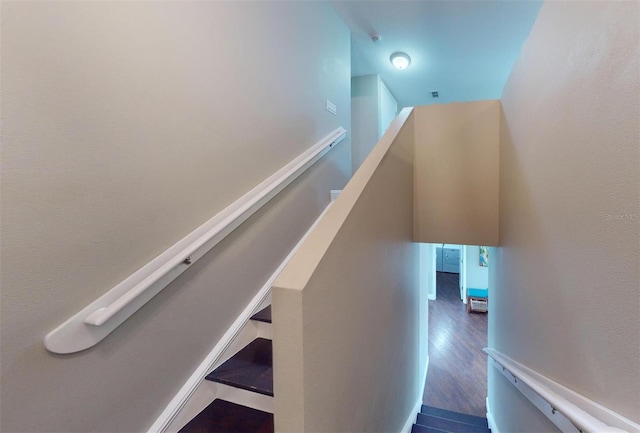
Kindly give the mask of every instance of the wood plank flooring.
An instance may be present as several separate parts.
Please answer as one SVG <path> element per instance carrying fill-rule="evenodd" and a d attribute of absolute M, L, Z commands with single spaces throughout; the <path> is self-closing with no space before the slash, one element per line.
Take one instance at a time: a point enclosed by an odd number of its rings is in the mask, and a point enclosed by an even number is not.
<path fill-rule="evenodd" d="M 459 295 L 459 274 L 437 272 L 437 301 L 429 301 L 429 350 L 430 362 L 425 390 L 423 396 L 423 404 L 482 417 L 486 416 L 485 402 L 487 385 L 487 359 L 481 348 L 487 347 L 487 313 L 467 313 L 465 304 L 461 302 Z"/>

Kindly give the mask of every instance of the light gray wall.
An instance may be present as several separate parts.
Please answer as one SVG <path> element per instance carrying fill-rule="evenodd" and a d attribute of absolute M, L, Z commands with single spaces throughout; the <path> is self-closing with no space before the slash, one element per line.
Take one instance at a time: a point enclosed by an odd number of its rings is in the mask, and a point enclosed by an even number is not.
<path fill-rule="evenodd" d="M 351 82 L 352 88 L 352 173 L 356 171 L 396 117 L 398 111 L 397 103 L 388 89 L 377 74 L 353 77 Z"/>
<path fill-rule="evenodd" d="M 465 249 L 465 254 L 466 288 L 475 288 L 486 289 L 488 286 L 488 267 L 479 266 L 480 261 L 479 246 L 473 245 L 468 245 Z M 489 256 L 489 266 L 491 266 L 491 256 Z"/>
<path fill-rule="evenodd" d="M 429 299 L 434 300 L 436 299 L 436 244 L 426 243 L 418 243 L 419 253 L 419 278 L 421 290 L 424 290 L 427 294 Z"/>
<path fill-rule="evenodd" d="M 398 113 L 398 107 L 397 102 L 389 90 L 378 75 L 378 104 L 379 106 L 378 137 L 382 137 Z"/>
<path fill-rule="evenodd" d="M 546 2 L 505 88 L 502 99 L 500 166 L 500 247 L 490 259 L 496 274 L 490 277 L 491 290 L 489 324 L 489 346 L 634 421 L 640 422 L 640 265 L 640 51 L 639 2 Z M 513 418 L 506 425 L 527 422 L 519 417 L 527 403 L 503 397 L 503 388 L 489 385 L 489 398 L 494 411 Z M 522 426 L 522 430 L 544 431 L 544 425 Z"/>
<path fill-rule="evenodd" d="M 389 133 L 378 143 L 329 210 L 274 283 L 273 296 L 274 322 L 274 382 L 276 431 L 284 432 L 399 432 L 410 416 L 415 418 L 414 407 L 422 398 L 426 356 L 427 293 L 418 289 L 418 245 L 412 242 L 413 212 L 413 184 L 414 118 L 411 114 L 393 143 Z M 394 121 L 389 131 L 394 137 L 399 127 Z"/>
<path fill-rule="evenodd" d="M 378 83 L 379 77 L 376 75 L 368 75 L 366 76 L 353 77 L 351 82 L 352 102 L 352 172 L 355 172 L 366 158 L 378 141 L 379 137 L 378 125 L 379 121 L 378 88 Z"/>
<path fill-rule="evenodd" d="M 147 428 L 329 201 L 329 189 L 342 189 L 350 173 L 350 143 L 346 140 L 96 347 L 63 357 L 47 353 L 41 341 L 44 335 L 337 127 L 350 125 L 350 32 L 328 4 L 317 2 L 26 2 L 2 2 L 2 191 L 1 432 L 133 432 Z M 326 98 L 337 104 L 337 118 L 325 110 Z"/>

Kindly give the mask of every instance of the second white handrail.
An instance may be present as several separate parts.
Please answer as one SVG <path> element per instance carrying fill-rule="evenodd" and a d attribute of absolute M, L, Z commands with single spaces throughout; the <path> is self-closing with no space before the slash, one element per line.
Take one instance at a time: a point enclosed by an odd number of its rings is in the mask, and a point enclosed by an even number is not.
<path fill-rule="evenodd" d="M 553 390 L 548 387 L 535 377 L 541 375 L 536 373 L 494 349 L 486 348 L 484 350 L 502 372 L 507 372 L 513 379 L 514 384 L 522 382 L 544 400 L 551 408 L 552 415 L 558 412 L 564 416 L 569 422 L 575 426 L 577 431 L 584 433 L 629 433 L 629 430 L 623 429 L 609 425 L 581 408 Z M 612 415 L 620 420 L 620 424 L 633 428 L 633 423 L 619 415 L 601 406 L 600 410 L 607 411 Z M 597 403 L 589 401 L 592 406 L 596 406 Z M 560 384 L 556 384 L 556 388 L 563 388 Z M 551 379 L 545 378 L 547 382 L 552 383 Z M 587 401 L 586 397 L 582 397 L 583 400 Z M 638 430 L 630 430 L 635 433 Z"/>

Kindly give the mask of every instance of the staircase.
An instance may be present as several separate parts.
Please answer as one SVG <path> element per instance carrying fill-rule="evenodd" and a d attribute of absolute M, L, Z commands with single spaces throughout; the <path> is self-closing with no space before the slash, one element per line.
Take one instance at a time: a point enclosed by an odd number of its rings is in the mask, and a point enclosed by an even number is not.
<path fill-rule="evenodd" d="M 489 433 L 488 423 L 486 418 L 470 415 L 460 413 L 423 405 L 415 423 L 412 428 L 411 433 Z"/>
<path fill-rule="evenodd" d="M 250 343 L 206 376 L 207 380 L 248 391 L 273 397 L 272 346 L 272 341 L 264 338 L 257 338 Z M 237 404 L 220 399 L 216 399 L 179 431 L 183 433 L 274 433 L 274 421 L 273 414 Z M 252 316 L 252 320 L 271 324 L 271 305 Z"/>
<path fill-rule="evenodd" d="M 256 338 L 207 375 L 205 379 L 242 390 L 273 397 L 272 344 L 271 340 L 264 338 Z M 274 419 L 273 414 L 221 399 L 216 399 L 180 430 L 180 433 L 274 433 Z M 410 433 L 490 433 L 486 418 L 469 415 L 423 405 Z M 268 306 L 252 316 L 250 320 L 271 324 L 271 306 Z"/>

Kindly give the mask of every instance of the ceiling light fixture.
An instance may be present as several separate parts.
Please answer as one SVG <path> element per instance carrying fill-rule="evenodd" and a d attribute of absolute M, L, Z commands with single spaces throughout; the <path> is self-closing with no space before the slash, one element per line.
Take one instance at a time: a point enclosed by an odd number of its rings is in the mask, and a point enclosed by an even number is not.
<path fill-rule="evenodd" d="M 398 70 L 402 70 L 406 69 L 409 65 L 411 61 L 409 55 L 403 52 L 395 52 L 390 56 L 390 60 L 394 67 L 398 69 Z"/>

